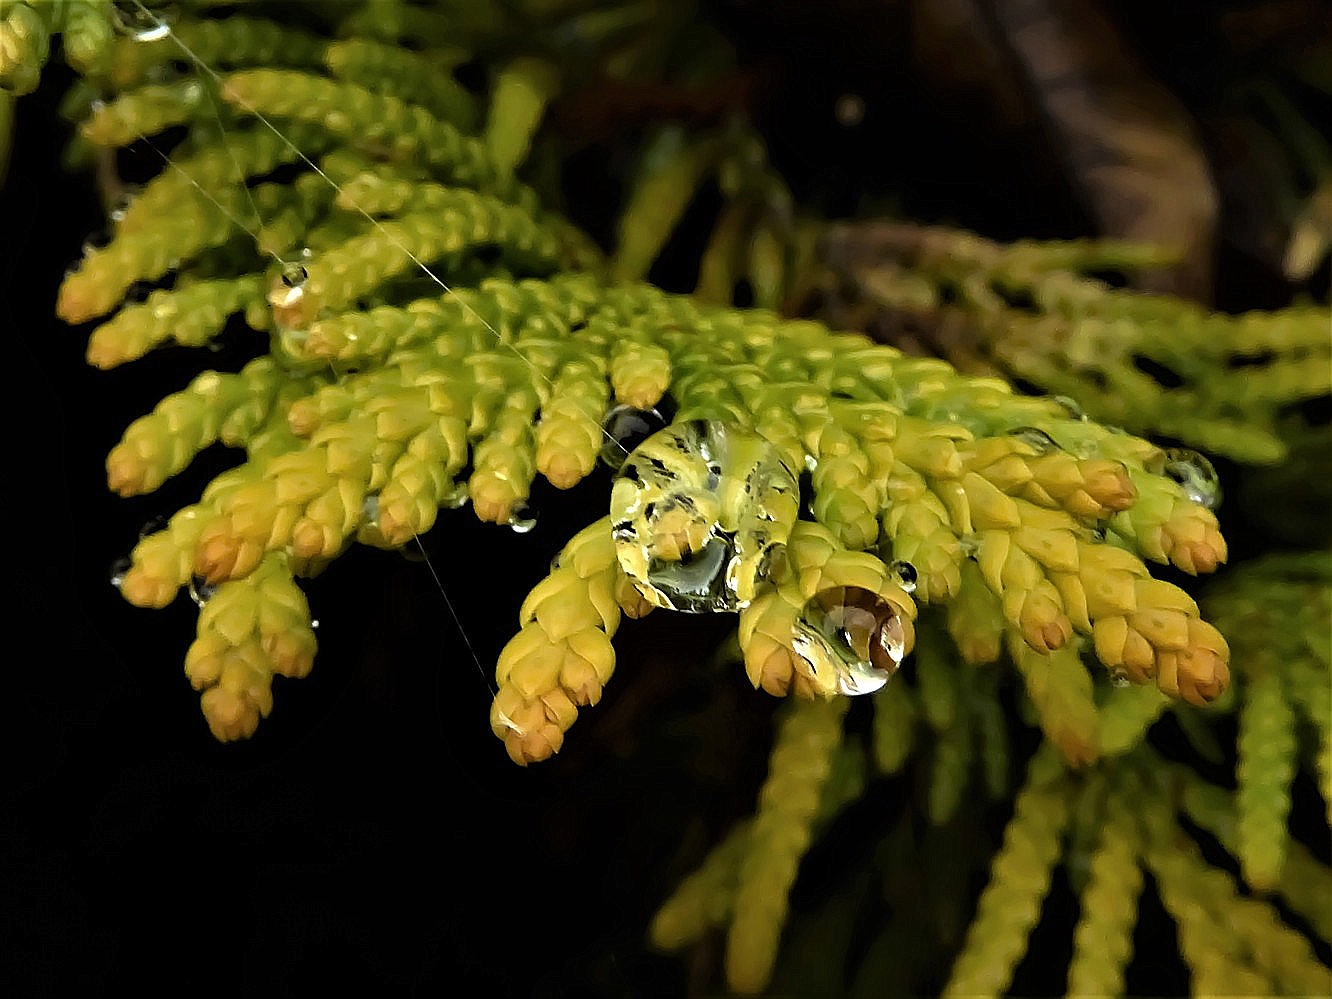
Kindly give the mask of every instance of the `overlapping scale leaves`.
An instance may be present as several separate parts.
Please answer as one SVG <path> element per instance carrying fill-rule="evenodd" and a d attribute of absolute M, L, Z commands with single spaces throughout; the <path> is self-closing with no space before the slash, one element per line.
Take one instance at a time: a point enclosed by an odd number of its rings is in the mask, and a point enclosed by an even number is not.
<path fill-rule="evenodd" d="M 873 777 L 928 768 L 927 820 L 941 830 L 966 806 L 972 781 L 1002 800 L 1020 768 L 998 692 L 1006 682 L 1047 742 L 1032 761 L 947 992 L 998 995 L 1009 985 L 1060 857 L 1084 872 L 1070 988 L 1091 995 L 1120 990 L 1144 869 L 1153 874 L 1191 964 L 1208 980 L 1314 988 L 1320 966 L 1262 903 L 1247 899 L 1234 926 L 1214 918 L 1234 886 L 1172 846 L 1178 806 L 1237 848 L 1248 881 L 1308 903 L 1290 869 L 1326 871 L 1282 839 L 1283 785 L 1298 750 L 1273 734 L 1270 711 L 1243 707 L 1238 818 L 1210 786 L 1171 777 L 1140 739 L 1169 703 L 1203 707 L 1225 695 L 1229 648 L 1184 590 L 1150 575 L 1148 561 L 1206 574 L 1226 560 L 1226 545 L 1195 479 L 1167 473 L 1179 457 L 1084 419 L 1062 402 L 1018 395 L 1007 384 L 767 311 L 724 308 L 603 277 L 598 250 L 512 174 L 527 139 L 499 133 L 447 70 L 401 47 L 329 37 L 249 18 L 181 19 L 163 36 L 118 39 L 84 67 L 102 101 L 87 106 L 81 141 L 112 147 L 182 126 L 170 165 L 115 213 L 109 244 L 90 248 L 62 285 L 57 310 L 68 322 L 92 324 L 88 361 L 110 369 L 167 344 L 199 347 L 247 328 L 270 336 L 270 351 L 234 372 L 205 372 L 130 426 L 107 460 L 109 486 L 126 497 L 154 490 L 215 442 L 244 451 L 244 460 L 137 545 L 116 584 L 132 604 L 162 608 L 190 588 L 203 604 L 185 668 L 218 739 L 247 738 L 274 706 L 273 676 L 305 676 L 316 652 L 308 607 L 296 583 L 356 543 L 400 549 L 466 499 L 484 521 L 519 523 L 537 475 L 563 490 L 589 476 L 600 457 L 621 473 L 652 457 L 651 430 L 703 427 L 694 439 L 746 441 L 750 457 L 692 485 L 724 496 L 730 522 L 704 525 L 703 537 L 763 537 L 730 566 L 743 672 L 756 689 L 787 696 L 755 817 L 734 829 L 662 909 L 651 929 L 655 944 L 675 949 L 724 927 L 727 981 L 738 992 L 762 991 L 773 974 L 797 868 L 808 844 Z M 623 621 L 667 604 L 617 552 L 615 519 L 597 511 L 520 606 L 517 632 L 499 657 L 490 725 L 516 763 L 536 763 L 559 751 L 580 710 L 596 706 L 617 667 L 612 640 Z M 1244 705 L 1274 705 L 1324 723 L 1316 759 L 1327 792 L 1326 657 L 1300 673 L 1245 666 Z M 687 531 L 646 539 L 684 565 L 704 551 Z M 874 715 L 866 747 L 843 723 L 854 693 Z M 764 502 L 747 500 L 744 468 L 767 468 Z M 191 67 L 173 39 L 183 39 L 218 72 Z M 867 964 L 895 953 L 889 940 L 871 947 Z"/>

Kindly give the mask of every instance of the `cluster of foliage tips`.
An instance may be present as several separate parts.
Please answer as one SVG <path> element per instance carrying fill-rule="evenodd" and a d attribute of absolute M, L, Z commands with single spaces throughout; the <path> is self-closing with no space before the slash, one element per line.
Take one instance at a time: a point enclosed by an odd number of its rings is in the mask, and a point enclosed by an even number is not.
<path fill-rule="evenodd" d="M 114 581 L 131 604 L 163 608 L 191 588 L 202 607 L 184 671 L 218 740 L 248 738 L 274 707 L 274 678 L 306 676 L 317 645 L 299 578 L 316 572 L 354 543 L 400 549 L 432 527 L 441 508 L 468 503 L 481 521 L 519 523 L 535 476 L 569 489 L 605 459 L 619 470 L 609 508 L 593 514 L 526 600 L 497 668 L 491 727 L 515 762 L 530 765 L 559 752 L 580 712 L 597 704 L 617 665 L 612 640 L 623 619 L 662 609 L 738 611 L 738 656 L 753 687 L 785 698 L 755 816 L 731 830 L 664 904 L 649 931 L 654 945 L 675 950 L 724 928 L 726 983 L 738 993 L 763 992 L 777 968 L 791 886 L 810 843 L 878 775 L 917 775 L 929 823 L 945 829 L 977 779 L 995 801 L 1016 793 L 1012 816 L 966 935 L 935 934 L 957 950 L 944 994 L 1001 995 L 1021 959 L 1057 866 L 1066 864 L 1082 902 L 1067 985 L 1072 995 L 1121 993 L 1146 872 L 1175 923 L 1195 994 L 1325 994 L 1330 978 L 1311 941 L 1332 939 L 1328 869 L 1286 832 L 1291 783 L 1301 759 L 1311 759 L 1324 800 L 1332 804 L 1332 680 L 1326 555 L 1281 557 L 1235 571 L 1203 601 L 1231 644 L 1182 588 L 1150 574 L 1148 562 L 1206 575 L 1226 561 L 1211 464 L 1090 419 L 1070 399 L 1019 395 L 1005 382 L 767 310 L 730 308 L 610 276 L 598 248 L 515 176 L 551 88 L 527 59 L 499 68 L 488 108 L 451 75 L 470 39 L 450 37 L 456 14 L 403 3 L 309 4 L 308 17 L 273 20 L 187 2 L 169 25 L 134 3 L 4 4 L 5 83 L 31 90 L 53 32 L 82 78 L 67 101 L 81 156 L 149 140 L 173 143 L 169 166 L 118 207 L 107 244 L 90 247 L 62 285 L 56 310 L 69 324 L 92 324 L 88 362 L 113 369 L 165 344 L 207 346 L 236 318 L 270 336 L 271 350 L 233 373 L 206 371 L 131 425 L 106 461 L 110 488 L 125 497 L 151 492 L 218 441 L 246 456 L 136 547 Z M 1106 365 L 1096 337 L 1123 326 L 1139 332 L 1186 315 L 1218 354 L 1276 342 L 1273 366 L 1243 412 L 1161 399 L 1142 419 L 1202 448 L 1267 462 L 1280 456 L 1274 402 L 1308 390 L 1282 344 L 1311 349 L 1326 308 L 1225 320 L 1078 276 L 1128 252 L 1102 243 L 1004 247 L 930 233 L 900 250 L 893 281 L 876 285 L 885 305 L 941 308 L 937 290 L 955 280 L 976 309 L 1018 287 L 1039 301 L 1040 316 L 998 322 L 1022 335 L 995 341 L 1000 363 L 1055 391 L 1077 390 L 1076 365 L 1036 349 L 1053 322 L 1064 350 Z M 1161 757 L 1143 736 L 1166 712 L 1206 744 L 1203 710 L 1239 711 L 1238 790 L 1228 791 Z M 850 986 L 912 973 L 913 931 L 891 923 Z M 1206 861 L 1182 821 L 1211 832 L 1239 861 L 1240 879 Z M 881 846 L 887 868 L 912 864 L 913 836 L 899 828 Z M 843 722 L 858 693 L 873 703 L 872 738 L 849 733 Z M 1019 758 L 1013 731 L 1030 723 L 1044 734 L 1034 757 Z M 999 698 L 1015 677 L 1020 719 Z M 1121 398 L 1112 376 L 1101 403 Z"/>

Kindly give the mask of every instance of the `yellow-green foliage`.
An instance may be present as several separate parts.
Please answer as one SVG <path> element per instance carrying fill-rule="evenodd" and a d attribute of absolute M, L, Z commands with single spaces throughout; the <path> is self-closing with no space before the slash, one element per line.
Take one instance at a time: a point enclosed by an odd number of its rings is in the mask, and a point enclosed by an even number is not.
<path fill-rule="evenodd" d="M 0 82 L 30 90 L 54 31 L 103 102 L 85 104 L 80 141 L 111 149 L 183 125 L 170 165 L 115 215 L 110 245 L 89 251 L 63 283 L 56 309 L 70 323 L 92 323 L 88 361 L 113 368 L 168 343 L 203 347 L 240 321 L 271 336 L 271 351 L 234 374 L 206 372 L 129 427 L 106 461 L 110 486 L 126 497 L 154 490 L 215 441 L 244 451 L 245 460 L 135 547 L 119 588 L 133 604 L 163 608 L 194 582 L 212 587 L 185 668 L 218 739 L 248 737 L 273 707 L 273 676 L 300 677 L 312 667 L 315 639 L 297 580 L 358 543 L 400 549 L 466 497 L 483 521 L 515 521 L 537 475 L 568 489 L 593 471 L 611 406 L 654 407 L 669 392 L 682 419 L 717 420 L 758 431 L 793 470 L 810 469 L 812 501 L 738 624 L 745 671 L 754 688 L 787 695 L 755 817 L 737 825 L 658 912 L 650 938 L 670 950 L 726 928 L 725 976 L 735 991 L 758 992 L 778 975 L 789 891 L 810 842 L 877 775 L 899 781 L 911 803 L 880 851 L 906 878 L 918 817 L 939 842 L 961 842 L 978 809 L 1003 799 L 1025 759 L 1025 777 L 993 863 L 971 842 L 927 868 L 955 879 L 929 903 L 922 947 L 902 959 L 903 990 L 940 987 L 954 996 L 1002 995 L 1023 958 L 1058 864 L 1065 862 L 1081 901 L 1068 988 L 1086 995 L 1120 991 L 1147 869 L 1176 922 L 1197 993 L 1229 988 L 1315 993 L 1327 978 L 1303 937 L 1200 858 L 1176 816 L 1181 808 L 1237 855 L 1250 888 L 1278 890 L 1325 937 L 1329 921 L 1313 889 L 1329 872 L 1286 833 L 1290 778 L 1307 756 L 1332 801 L 1327 560 L 1286 560 L 1236 571 L 1206 603 L 1240 650 L 1238 791 L 1232 796 L 1167 763 L 1143 743 L 1146 730 L 1174 704 L 1209 705 L 1228 689 L 1230 649 L 1185 591 L 1150 575 L 1146 561 L 1208 574 L 1228 556 L 1215 516 L 1167 475 L 1162 450 L 1048 400 L 818 324 L 666 294 L 640 281 L 674 222 L 625 230 L 614 265 L 515 175 L 564 68 L 520 57 L 501 68 L 487 113 L 450 72 L 500 15 L 387 3 L 323 5 L 304 29 L 248 16 L 195 17 L 210 4 L 185 4 L 169 32 L 113 39 L 102 2 L 5 5 Z M 1272 408 L 1328 387 L 1309 374 L 1328 346 L 1312 334 L 1326 310 L 1234 319 L 1094 285 L 1073 272 L 1125 261 L 1125 251 L 1075 245 L 1001 248 L 968 237 L 915 231 L 903 278 L 916 296 L 952 286 L 983 331 L 1012 330 L 993 353 L 1009 371 L 1087 399 L 1099 417 L 1200 442 L 1245 460 L 1277 457 Z M 519 630 L 498 658 L 491 727 L 518 764 L 558 753 L 572 724 L 613 679 L 617 626 L 652 607 L 617 560 L 609 517 L 596 510 L 519 609 Z M 795 627 L 807 600 L 831 588 L 867 589 L 890 609 L 915 660 L 870 700 L 868 743 L 845 717 L 850 701 L 800 653 Z M 681 207 L 704 170 L 727 166 L 706 135 L 641 183 L 630 208 Z M 775 290 L 780 221 L 765 217 L 752 268 Z M 1138 351 L 1186 378 L 1179 391 L 1146 384 L 1122 352 Z M 1276 356 L 1263 370 L 1219 378 L 1217 365 L 1258 350 Z M 705 273 L 720 290 L 733 272 L 720 242 Z M 1022 750 L 1011 702 L 1042 741 L 1034 757 Z M 886 931 L 865 964 L 900 956 L 901 940 Z M 986 882 L 966 934 L 967 876 Z M 916 567 L 914 596 L 891 569 L 897 559 Z M 142 281 L 160 285 L 139 303 L 125 296 Z"/>
<path fill-rule="evenodd" d="M 854 282 L 861 295 L 906 317 L 927 333 L 936 327 L 949 331 L 936 339 L 939 347 L 966 370 L 991 370 L 1026 380 L 1049 392 L 1072 397 L 1093 418 L 1137 433 L 1167 435 L 1204 450 L 1254 464 L 1276 463 L 1287 451 L 1277 424 L 1282 408 L 1332 392 L 1332 313 L 1326 305 L 1305 304 L 1270 313 L 1218 314 L 1183 300 L 1113 288 L 1083 273 L 1101 271 L 1134 271 L 1166 261 L 1139 247 L 1097 242 L 997 244 L 966 232 L 885 222 L 856 237 L 844 236 L 835 226 L 827 239 L 833 247 L 828 265 Z"/>

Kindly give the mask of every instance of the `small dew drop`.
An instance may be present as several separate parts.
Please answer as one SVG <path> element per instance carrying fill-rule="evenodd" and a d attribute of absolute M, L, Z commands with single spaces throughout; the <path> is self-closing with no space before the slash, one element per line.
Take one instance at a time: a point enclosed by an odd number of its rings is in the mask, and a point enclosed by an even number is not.
<path fill-rule="evenodd" d="M 523 534 L 530 532 L 536 526 L 538 519 L 538 512 L 529 504 L 524 503 L 514 509 L 511 513 L 506 525 L 516 533 Z"/>
<path fill-rule="evenodd" d="M 470 501 L 470 494 L 467 484 L 463 482 L 458 484 L 450 491 L 441 497 L 440 506 L 447 509 L 460 509 Z"/>
<path fill-rule="evenodd" d="M 115 560 L 111 565 L 109 575 L 110 584 L 118 590 L 122 587 L 126 577 L 132 566 L 132 562 L 129 557 L 123 556 Z"/>
<path fill-rule="evenodd" d="M 1036 427 L 1024 426 L 1009 431 L 1009 435 L 1016 438 L 1031 447 L 1039 455 L 1047 454 L 1059 449 L 1058 445 L 1048 433 Z"/>
<path fill-rule="evenodd" d="M 289 288 L 300 288 L 308 279 L 308 272 L 305 266 L 296 261 L 284 264 L 281 275 L 282 283 Z"/>
<path fill-rule="evenodd" d="M 917 571 L 910 561 L 896 560 L 888 566 L 890 575 L 906 593 L 912 594 L 916 591 L 918 576 Z"/>
<path fill-rule="evenodd" d="M 103 228 L 91 233 L 82 244 L 81 251 L 82 257 L 86 258 L 104 249 L 110 244 L 112 237 L 108 229 Z"/>
<path fill-rule="evenodd" d="M 191 578 L 188 588 L 191 599 L 201 608 L 211 599 L 216 592 L 218 585 L 210 583 L 202 576 L 196 575 Z"/>
<path fill-rule="evenodd" d="M 1164 474 L 1182 487 L 1189 499 L 1211 510 L 1215 510 L 1222 500 L 1219 478 L 1213 465 L 1207 458 L 1195 451 L 1187 449 L 1170 449 L 1165 452 Z"/>
<path fill-rule="evenodd" d="M 1126 671 L 1122 669 L 1113 669 L 1110 675 L 1111 684 L 1116 688 L 1121 689 L 1129 687 L 1131 682 Z"/>
<path fill-rule="evenodd" d="M 310 628 L 313 630 L 318 630 L 320 627 L 320 621 L 317 619 L 312 619 L 310 623 Z"/>
<path fill-rule="evenodd" d="M 1077 401 L 1071 397 L 1066 395 L 1052 396 L 1052 401 L 1058 404 L 1064 411 L 1068 419 L 1085 422 L 1088 418 L 1085 412 Z"/>
<path fill-rule="evenodd" d="M 552 575 L 561 568 L 562 568 L 561 557 L 559 553 L 551 559 L 549 571 Z"/>
<path fill-rule="evenodd" d="M 154 515 L 145 521 L 139 529 L 138 536 L 141 539 L 153 534 L 159 533 L 167 527 L 168 522 L 166 517 L 159 515 Z"/>
<path fill-rule="evenodd" d="M 135 0 L 115 0 L 111 5 L 111 20 L 114 28 L 122 34 L 137 42 L 153 42 L 168 37 L 171 33 L 170 24 L 165 16 L 155 12 Z"/>
<path fill-rule="evenodd" d="M 978 540 L 974 535 L 969 534 L 959 538 L 959 545 L 963 555 L 969 558 L 974 558 L 978 555 L 980 548 L 980 544 Z"/>
<path fill-rule="evenodd" d="M 376 494 L 369 494 L 364 498 L 363 503 L 362 514 L 363 522 L 368 525 L 377 525 L 379 516 L 379 496 Z"/>

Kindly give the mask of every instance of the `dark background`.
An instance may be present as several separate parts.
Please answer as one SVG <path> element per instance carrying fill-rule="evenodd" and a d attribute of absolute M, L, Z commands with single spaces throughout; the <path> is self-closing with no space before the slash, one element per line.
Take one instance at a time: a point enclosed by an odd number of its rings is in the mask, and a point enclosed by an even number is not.
<path fill-rule="evenodd" d="M 124 502 L 106 492 L 102 460 L 127 424 L 205 367 L 235 370 L 265 345 L 237 334 L 216 354 L 170 349 L 111 373 L 94 371 L 81 360 L 88 330 L 67 328 L 51 315 L 61 273 L 102 219 L 91 184 L 58 164 L 66 133 L 54 109 L 68 77 L 53 65 L 40 92 L 20 101 L 15 147 L 0 201 L 4 252 L 1 315 L 9 348 L 4 401 L 7 648 L 3 700 L 8 774 L 0 820 L 3 961 L 0 990 L 12 995 L 97 994 L 152 982 L 192 993 L 266 994 L 338 986 L 389 996 L 474 987 L 494 996 L 680 995 L 685 966 L 643 951 L 646 922 L 687 869 L 683 859 L 752 808 L 767 748 L 770 699 L 752 693 L 736 669 L 718 670 L 711 657 L 729 622 L 660 614 L 622 629 L 619 671 L 600 707 L 582 716 L 557 760 L 523 770 L 511 764 L 489 730 L 487 672 L 515 627 L 518 604 L 564 541 L 606 503 L 604 471 L 567 495 L 538 490 L 539 525 L 528 536 L 476 523 L 469 510 L 446 513 L 424 544 L 472 647 L 468 648 L 426 564 L 356 548 L 308 586 L 321 649 L 309 679 L 275 682 L 276 707 L 252 741 L 222 747 L 211 739 L 181 668 L 196 609 L 183 597 L 164 613 L 128 607 L 108 583 L 110 563 L 130 550 L 143 523 L 184 506 L 233 456 L 214 448 L 156 495 Z M 722 6 L 756 65 L 783 64 L 755 112 L 771 139 L 771 155 L 798 195 L 836 215 L 874 184 L 903 192 L 907 213 L 974 226 L 996 237 L 1082 235 L 1089 226 L 1048 151 L 1018 136 L 977 160 L 969 135 L 925 99 L 898 92 L 891 121 L 872 100 L 860 127 L 837 126 L 830 109 L 846 89 L 883 87 L 872 53 L 843 47 L 805 23 L 770 32 L 736 4 Z M 798 911 L 836 891 L 902 796 L 890 783 L 805 864 L 794 902 Z M 1022 994 L 1061 994 L 1073 900 L 1062 874 L 1014 988 Z M 1170 923 L 1147 893 L 1130 986 L 1161 995 L 1187 988 Z M 614 216 L 612 162 L 592 148 L 576 165 L 568 191 L 575 214 L 603 236 Z M 1218 285 L 1236 308 L 1279 304 L 1277 284 L 1238 254 L 1221 255 Z M 706 192 L 654 278 L 681 288 L 706 234 Z M 1187 10 L 1152 35 L 1165 47 L 1186 40 Z M 911 137 L 884 158 L 884 133 Z"/>

